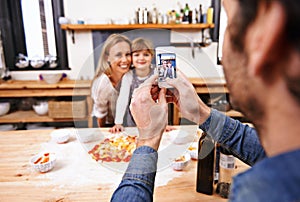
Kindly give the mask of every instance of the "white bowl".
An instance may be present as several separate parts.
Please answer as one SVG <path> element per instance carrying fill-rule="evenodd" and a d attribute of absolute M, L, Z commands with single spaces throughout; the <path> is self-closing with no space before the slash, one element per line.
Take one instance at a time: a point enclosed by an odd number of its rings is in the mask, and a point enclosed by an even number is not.
<path fill-rule="evenodd" d="M 62 78 L 63 77 L 63 73 L 42 73 L 41 76 L 44 81 L 49 84 L 55 84 L 59 82 Z"/>
<path fill-rule="evenodd" d="M 187 131 L 181 130 L 173 130 L 169 132 L 170 137 L 172 142 L 175 144 L 186 144 L 193 141 L 194 136 L 190 135 Z"/>
<path fill-rule="evenodd" d="M 188 152 L 190 155 L 192 160 L 197 160 L 198 158 L 198 144 L 197 142 L 193 142 L 188 148 Z"/>
<path fill-rule="evenodd" d="M 93 133 L 77 133 L 77 140 L 78 138 L 79 142 L 86 143 L 91 142 L 97 139 L 97 134 Z"/>
<path fill-rule="evenodd" d="M 30 65 L 34 68 L 41 68 L 45 63 L 44 59 L 43 59 L 39 56 L 34 56 L 30 61 Z"/>
<path fill-rule="evenodd" d="M 34 156 L 30 159 L 30 163 L 33 168 L 37 171 L 43 173 L 50 171 L 54 166 L 56 162 L 56 157 L 54 153 L 44 152 L 39 154 L 38 154 Z M 48 162 L 46 159 L 47 159 L 48 156 Z M 46 161 L 44 162 L 43 162 L 44 160 Z"/>
<path fill-rule="evenodd" d="M 46 115 L 48 112 L 48 102 L 40 102 L 39 104 L 33 105 L 32 106 L 35 112 L 39 115 Z"/>
<path fill-rule="evenodd" d="M 65 143 L 69 140 L 70 137 L 72 132 L 68 129 L 59 129 L 55 130 L 50 134 L 53 141 L 55 141 L 55 142 L 60 144 Z"/>
<path fill-rule="evenodd" d="M 8 102 L 4 102 L 0 103 L 0 116 L 4 115 L 8 113 L 10 109 L 10 103 Z"/>
<path fill-rule="evenodd" d="M 177 158 L 173 161 L 171 165 L 174 170 L 178 171 L 182 171 L 188 164 L 191 158 L 189 154 L 187 153 Z"/>

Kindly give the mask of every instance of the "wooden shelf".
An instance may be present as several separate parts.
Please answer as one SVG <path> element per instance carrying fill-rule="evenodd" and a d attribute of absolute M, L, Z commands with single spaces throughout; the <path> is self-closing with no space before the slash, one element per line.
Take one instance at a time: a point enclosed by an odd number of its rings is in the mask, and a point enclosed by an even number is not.
<path fill-rule="evenodd" d="M 77 119 L 54 119 L 45 115 L 41 116 L 36 114 L 33 110 L 29 110 L 31 111 L 18 111 L 7 114 L 3 116 L 1 116 L 0 121 L 0 123 L 28 123 L 47 122 L 59 122 L 78 121 L 83 121 L 87 120 L 87 118 Z"/>
<path fill-rule="evenodd" d="M 244 117 L 243 114 L 237 111 L 233 110 L 228 110 L 230 111 L 224 112 L 227 116 L 240 118 Z"/>
<path fill-rule="evenodd" d="M 86 98 L 88 109 L 88 114 L 85 118 L 76 119 L 70 118 L 56 119 L 46 116 L 40 116 L 36 114 L 33 110 L 29 111 L 16 111 L 0 117 L 0 123 L 21 123 L 54 122 L 62 122 L 83 121 L 87 121 L 89 127 L 92 127 L 92 117 L 88 116 L 91 112 L 92 108 L 92 103 L 90 95 L 90 87 L 91 81 L 81 80 L 71 80 L 65 79 L 56 84 L 47 84 L 46 82 L 37 80 L 26 81 L 22 81 L 12 80 L 0 83 L 0 98 L 18 99 L 22 99 L 22 97 L 65 97 L 82 96 Z"/>
<path fill-rule="evenodd" d="M 214 28 L 214 24 L 201 24 L 197 23 L 199 24 L 129 24 L 125 25 L 111 24 L 63 24 L 61 25 L 61 29 L 66 30 L 79 30 L 83 31 L 88 30 L 117 30 L 138 29 L 179 29 L 194 30 L 198 30 L 210 28 Z"/>
<path fill-rule="evenodd" d="M 219 93 L 229 93 L 228 88 L 227 90 L 225 78 L 221 77 L 213 77 L 211 78 L 189 78 L 189 80 L 193 85 L 197 93 L 200 94 Z"/>

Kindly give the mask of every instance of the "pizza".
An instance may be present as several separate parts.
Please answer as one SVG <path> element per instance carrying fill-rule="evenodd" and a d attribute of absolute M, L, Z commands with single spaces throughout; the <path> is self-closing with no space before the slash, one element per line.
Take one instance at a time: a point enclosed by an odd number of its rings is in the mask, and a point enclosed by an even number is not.
<path fill-rule="evenodd" d="M 97 144 L 88 152 L 92 157 L 94 159 L 97 161 L 108 162 L 129 162 L 133 153 L 133 152 L 136 148 L 136 136 L 132 136 L 125 134 L 121 133 L 119 134 L 114 134 L 114 135 L 110 137 L 106 137 L 104 140 Z"/>

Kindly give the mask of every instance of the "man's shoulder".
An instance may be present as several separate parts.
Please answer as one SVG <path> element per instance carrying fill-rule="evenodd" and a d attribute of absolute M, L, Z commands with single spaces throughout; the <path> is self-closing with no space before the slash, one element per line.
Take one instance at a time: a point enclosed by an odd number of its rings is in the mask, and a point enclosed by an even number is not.
<path fill-rule="evenodd" d="M 234 177 L 234 178 L 231 196 L 233 201 L 296 201 L 300 200 L 300 193 L 298 189 L 300 182 L 300 175 L 298 163 L 300 159 L 300 150 L 287 153 L 270 158 L 266 158 L 256 164 L 251 168 L 245 172 L 238 175 Z"/>

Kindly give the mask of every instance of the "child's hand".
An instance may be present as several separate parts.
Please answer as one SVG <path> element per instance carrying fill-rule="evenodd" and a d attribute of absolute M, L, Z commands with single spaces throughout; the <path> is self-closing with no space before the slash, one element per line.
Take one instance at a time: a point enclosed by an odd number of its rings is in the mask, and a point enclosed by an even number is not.
<path fill-rule="evenodd" d="M 109 132 L 114 133 L 116 133 L 124 131 L 124 127 L 120 124 L 115 124 L 111 129 L 110 127 Z"/>
<path fill-rule="evenodd" d="M 165 132 L 169 132 L 170 131 L 178 129 L 177 128 L 173 126 L 167 125 L 165 129 Z"/>

